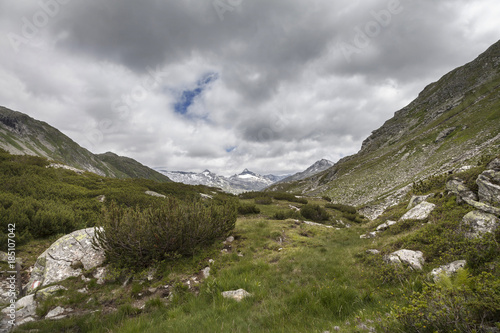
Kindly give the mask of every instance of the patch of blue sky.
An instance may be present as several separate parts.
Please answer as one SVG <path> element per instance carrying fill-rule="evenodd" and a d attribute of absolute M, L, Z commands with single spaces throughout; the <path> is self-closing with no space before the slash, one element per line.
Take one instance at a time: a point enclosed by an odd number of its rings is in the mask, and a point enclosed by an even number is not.
<path fill-rule="evenodd" d="M 189 112 L 189 107 L 194 103 L 196 98 L 200 96 L 205 89 L 213 82 L 217 80 L 219 76 L 217 73 L 208 73 L 198 80 L 194 89 L 182 91 L 181 95 L 174 105 L 174 111 L 181 115 L 185 115 Z"/>

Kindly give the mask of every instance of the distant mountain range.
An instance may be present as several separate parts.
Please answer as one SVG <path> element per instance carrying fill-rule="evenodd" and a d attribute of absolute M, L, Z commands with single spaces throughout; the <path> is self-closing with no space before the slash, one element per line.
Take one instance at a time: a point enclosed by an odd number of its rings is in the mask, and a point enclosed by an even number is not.
<path fill-rule="evenodd" d="M 242 172 L 229 177 L 220 176 L 208 170 L 206 170 L 200 173 L 177 171 L 168 171 L 163 168 L 156 168 L 154 169 L 166 176 L 173 181 L 191 185 L 202 185 L 219 188 L 230 193 L 237 194 L 249 191 L 259 191 L 288 176 L 284 176 L 266 175 L 263 176 L 246 169 Z"/>
<path fill-rule="evenodd" d="M 169 178 L 130 158 L 122 157 L 112 153 L 94 154 L 82 147 L 58 130 L 44 122 L 36 120 L 23 113 L 0 107 L 0 148 L 14 154 L 21 155 L 25 154 L 44 157 L 55 162 L 67 165 L 78 169 L 95 173 L 99 175 L 117 178 L 142 178 L 155 180 L 161 182 L 170 182 Z"/>
<path fill-rule="evenodd" d="M 229 177 L 220 176 L 207 170 L 200 173 L 177 171 L 168 171 L 163 168 L 156 168 L 154 169 L 163 174 L 173 181 L 191 185 L 202 185 L 216 187 L 230 193 L 237 194 L 249 191 L 260 191 L 274 184 L 281 182 L 285 182 L 299 180 L 306 178 L 323 171 L 335 164 L 327 160 L 323 159 L 310 166 L 307 170 L 291 175 L 282 175 L 278 176 L 270 174 L 268 175 L 259 175 L 247 169 L 240 173 Z"/>

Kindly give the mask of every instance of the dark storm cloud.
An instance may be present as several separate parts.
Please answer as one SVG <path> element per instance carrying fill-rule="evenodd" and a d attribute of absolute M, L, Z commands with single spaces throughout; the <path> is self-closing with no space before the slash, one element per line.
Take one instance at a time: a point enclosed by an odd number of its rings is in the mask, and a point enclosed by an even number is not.
<path fill-rule="evenodd" d="M 157 1 L 108 0 L 98 1 L 77 1 L 45 0 L 34 2 L 0 0 L 0 32 L 5 38 L 1 39 L 0 72 L 0 97 L 5 105 L 46 121 L 69 134 L 78 142 L 96 152 L 111 150 L 153 166 L 161 165 L 171 169 L 201 171 L 207 168 L 220 173 L 230 174 L 248 167 L 258 172 L 292 172 L 305 168 L 320 158 L 337 159 L 358 150 L 363 139 L 417 95 L 423 87 L 452 69 L 471 60 L 497 40 L 499 5 L 493 0 L 461 1 L 401 0 L 329 1 L 325 0 Z M 216 73 L 217 79 L 205 85 L 198 81 L 208 73 Z M 226 7 L 213 6 L 222 1 Z"/>

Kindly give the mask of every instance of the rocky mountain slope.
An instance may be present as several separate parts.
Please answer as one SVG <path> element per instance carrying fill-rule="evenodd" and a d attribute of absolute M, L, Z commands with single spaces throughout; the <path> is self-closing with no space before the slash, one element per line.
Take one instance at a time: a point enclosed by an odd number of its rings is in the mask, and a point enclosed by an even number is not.
<path fill-rule="evenodd" d="M 333 166 L 334 162 L 324 159 L 322 159 L 316 162 L 304 171 L 300 172 L 297 173 L 278 182 L 291 182 L 305 179 L 325 170 Z"/>
<path fill-rule="evenodd" d="M 500 42 L 497 42 L 473 61 L 448 73 L 438 81 L 427 86 L 414 101 L 399 111 L 381 127 L 373 132 L 363 143 L 361 150 L 356 154 L 342 159 L 329 169 L 314 176 L 292 183 L 274 185 L 271 189 L 299 192 L 309 194 L 322 194 L 330 196 L 335 201 L 360 206 L 370 203 L 371 211 L 367 211 L 368 216 L 375 217 L 387 207 L 396 203 L 411 187 L 412 183 L 426 178 L 432 175 L 446 172 L 470 164 L 474 164 L 482 155 L 498 155 L 500 140 Z"/>
<path fill-rule="evenodd" d="M 247 169 L 245 169 L 242 173 L 233 175 L 229 177 L 220 176 L 208 170 L 206 170 L 201 173 L 174 171 L 168 171 L 163 168 L 156 168 L 156 170 L 174 181 L 190 185 L 202 185 L 219 188 L 228 193 L 238 194 L 249 191 L 258 191 L 264 189 L 287 176 L 264 175 L 264 176 L 252 172 Z"/>
<path fill-rule="evenodd" d="M 120 178 L 141 178 L 152 179 L 164 182 L 170 181 L 167 177 L 129 158 L 121 157 L 111 153 L 96 155 L 82 147 L 55 128 L 44 122 L 36 120 L 23 113 L 0 107 L 0 148 L 17 155 L 30 155 L 44 157 L 59 163 L 105 176 Z"/>

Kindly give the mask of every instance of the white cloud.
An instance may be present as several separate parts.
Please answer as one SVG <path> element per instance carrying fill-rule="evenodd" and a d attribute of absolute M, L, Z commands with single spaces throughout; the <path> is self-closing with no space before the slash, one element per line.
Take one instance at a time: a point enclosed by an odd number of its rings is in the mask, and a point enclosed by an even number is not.
<path fill-rule="evenodd" d="M 471 60 L 498 39 L 497 19 L 500 14 L 500 6 L 494 0 L 458 1 L 400 1 L 401 9 L 386 22 L 382 22 L 366 47 L 360 48 L 347 59 L 339 46 L 343 43 L 356 46 L 356 33 L 377 21 L 373 13 L 389 10 L 389 1 L 334 1 L 265 0 L 244 1 L 232 11 L 223 12 L 222 21 L 210 2 L 189 1 L 173 2 L 106 0 L 96 3 L 71 2 L 59 5 L 57 14 L 47 15 L 48 19 L 16 52 L 8 38 L 0 38 L 0 104 L 47 122 L 61 130 L 83 146 L 97 153 L 111 151 L 134 158 L 150 166 L 161 166 L 173 170 L 200 171 L 207 169 L 226 175 L 248 168 L 261 173 L 289 173 L 302 170 L 322 157 L 334 160 L 356 152 L 364 139 L 396 111 L 410 102 L 425 86 L 450 70 Z M 14 33 L 22 37 L 23 31 L 43 8 L 37 3 L 2 1 L 0 5 L 0 35 L 6 37 Z M 175 114 L 173 107 L 184 91 L 196 89 L 198 80 L 208 73 L 217 73 L 218 79 L 201 92 L 190 107 L 190 117 Z M 57 0 L 43 2 L 57 4 Z"/>

